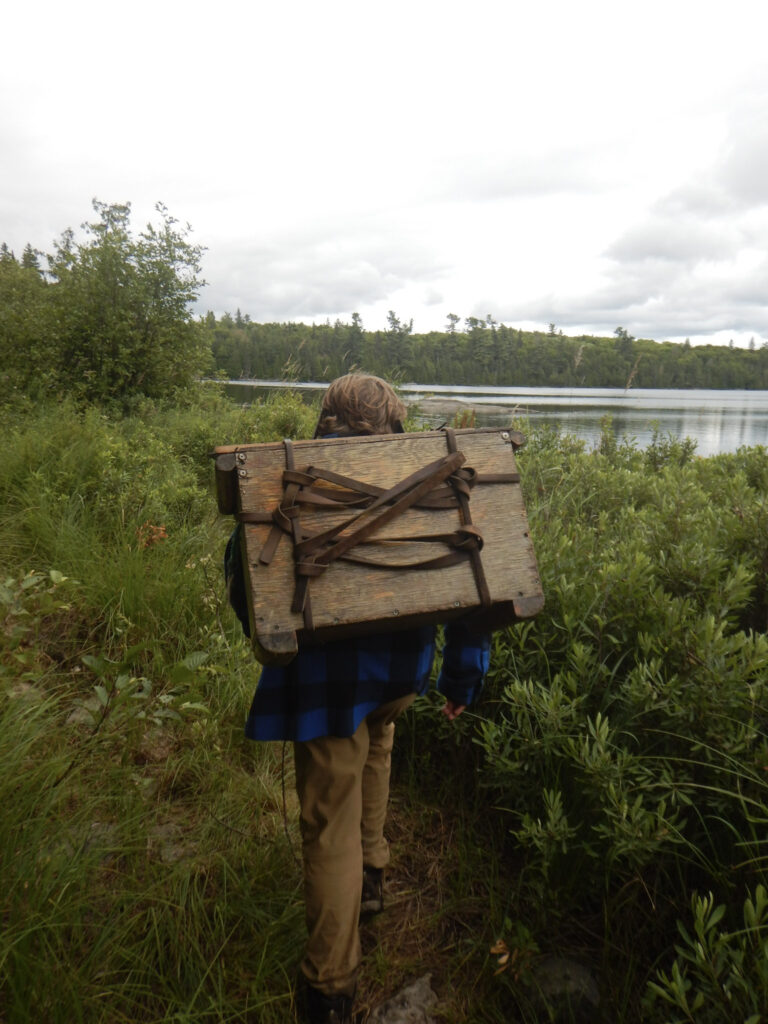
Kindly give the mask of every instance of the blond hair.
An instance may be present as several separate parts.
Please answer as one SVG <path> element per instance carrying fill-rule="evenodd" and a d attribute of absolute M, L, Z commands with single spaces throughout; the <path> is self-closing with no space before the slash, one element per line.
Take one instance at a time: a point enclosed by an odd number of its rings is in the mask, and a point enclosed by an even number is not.
<path fill-rule="evenodd" d="M 405 405 L 387 382 L 378 377 L 357 372 L 353 372 L 338 378 L 331 383 L 324 395 L 317 434 L 321 436 L 333 433 L 343 436 L 367 434 L 388 434 L 402 430 L 401 422 L 407 410 Z"/>

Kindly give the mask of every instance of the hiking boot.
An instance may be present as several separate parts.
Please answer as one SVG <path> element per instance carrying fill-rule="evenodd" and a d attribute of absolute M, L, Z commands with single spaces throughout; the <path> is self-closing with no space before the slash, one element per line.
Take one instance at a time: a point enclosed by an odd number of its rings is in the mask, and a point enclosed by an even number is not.
<path fill-rule="evenodd" d="M 364 866 L 360 913 L 364 915 L 376 914 L 381 912 L 384 906 L 383 899 L 383 869 Z"/>
<path fill-rule="evenodd" d="M 353 997 L 344 994 L 328 995 L 310 985 L 306 985 L 306 1019 L 309 1024 L 354 1024 L 354 1018 L 352 1014 Z"/>

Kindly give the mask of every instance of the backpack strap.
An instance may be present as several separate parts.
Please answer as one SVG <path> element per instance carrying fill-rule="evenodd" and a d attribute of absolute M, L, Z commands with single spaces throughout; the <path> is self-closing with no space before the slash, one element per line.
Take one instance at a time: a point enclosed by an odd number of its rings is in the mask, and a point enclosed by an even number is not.
<path fill-rule="evenodd" d="M 480 551 L 482 546 L 475 544 L 468 548 L 469 556 L 479 597 L 482 605 L 488 608 L 491 604 L 491 597 L 484 570 Z M 463 479 L 451 480 L 458 501 L 464 528 L 472 528 L 472 521 L 470 507 L 470 489 Z M 446 427 L 445 432 L 449 451 L 454 452 L 458 451 L 454 429 Z"/>

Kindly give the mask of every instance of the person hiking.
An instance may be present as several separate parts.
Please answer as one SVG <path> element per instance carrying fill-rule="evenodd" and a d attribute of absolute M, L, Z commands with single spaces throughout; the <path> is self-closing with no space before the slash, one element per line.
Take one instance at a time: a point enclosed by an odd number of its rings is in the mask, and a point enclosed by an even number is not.
<path fill-rule="evenodd" d="M 358 926 L 360 913 L 383 910 L 383 873 L 391 858 L 384 830 L 389 793 L 391 756 L 396 718 L 428 687 L 436 643 L 436 626 L 429 625 L 390 633 L 377 633 L 325 643 L 301 642 L 296 657 L 285 666 L 267 666 L 262 671 L 246 723 L 246 736 L 255 741 L 293 740 L 296 784 L 300 813 L 307 941 L 300 969 L 305 983 L 305 1019 L 311 1024 L 350 1024 L 361 954 Z M 352 372 L 333 381 L 325 392 L 316 437 L 401 433 L 406 408 L 388 383 L 375 376 Z M 490 636 L 470 632 L 459 620 L 445 626 L 442 666 L 437 685 L 446 700 L 441 712 L 451 721 L 479 695 L 489 663 Z"/>

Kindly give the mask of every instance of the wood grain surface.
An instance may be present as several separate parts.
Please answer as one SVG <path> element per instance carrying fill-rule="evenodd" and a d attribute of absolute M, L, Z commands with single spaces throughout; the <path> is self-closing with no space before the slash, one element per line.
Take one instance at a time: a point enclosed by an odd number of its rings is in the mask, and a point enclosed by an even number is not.
<path fill-rule="evenodd" d="M 468 613 L 479 628 L 495 628 L 537 614 L 544 601 L 519 482 L 480 483 L 472 490 L 469 505 L 471 523 L 483 533 L 482 564 L 493 605 L 483 609 L 470 560 L 436 570 L 372 568 L 343 561 L 333 562 L 321 576 L 310 580 L 309 589 L 315 640 L 332 639 L 353 633 L 410 626 L 421 622 L 442 622 Z M 292 442 L 296 469 L 318 467 L 387 489 L 448 452 L 446 433 L 430 432 Z M 269 524 L 246 524 L 244 530 L 245 561 L 248 566 L 252 635 L 257 656 L 264 662 L 287 661 L 306 632 L 303 613 L 291 611 L 295 582 L 293 545 L 289 535 L 284 535 L 269 566 L 258 561 L 271 528 Z M 218 500 L 221 511 L 272 513 L 282 498 L 286 451 L 283 443 L 220 447 L 215 450 Z M 353 551 L 380 561 L 418 562 L 447 552 L 446 545 L 410 539 L 423 534 L 450 533 L 463 523 L 460 509 L 409 509 L 374 533 L 373 542 Z M 458 449 L 478 475 L 516 473 L 514 447 L 520 437 L 499 429 L 454 431 Z M 353 511 L 318 510 L 302 505 L 301 528 L 312 534 L 349 519 Z"/>

